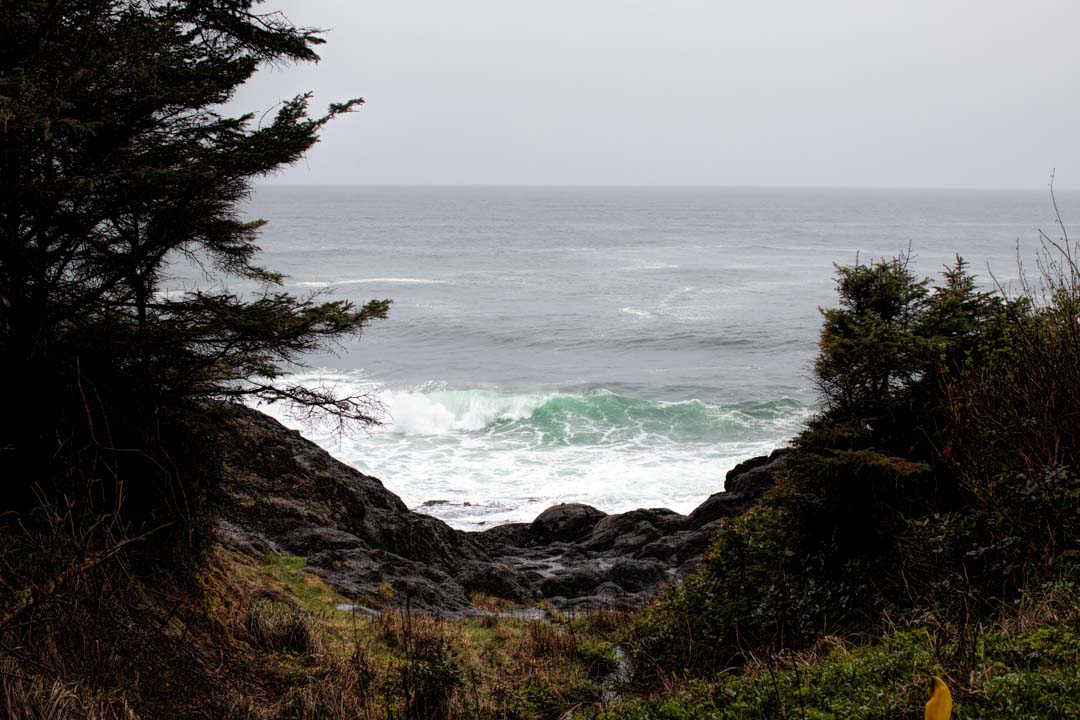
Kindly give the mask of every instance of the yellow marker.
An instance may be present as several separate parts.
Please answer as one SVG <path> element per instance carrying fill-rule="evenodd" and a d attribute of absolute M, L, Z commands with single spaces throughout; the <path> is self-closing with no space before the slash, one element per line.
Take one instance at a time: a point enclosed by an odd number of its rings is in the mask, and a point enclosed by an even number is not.
<path fill-rule="evenodd" d="M 925 720 L 949 720 L 951 715 L 952 703 L 951 695 L 945 683 L 940 677 L 934 676 L 932 679 L 931 693 L 930 698 L 925 707 Z"/>

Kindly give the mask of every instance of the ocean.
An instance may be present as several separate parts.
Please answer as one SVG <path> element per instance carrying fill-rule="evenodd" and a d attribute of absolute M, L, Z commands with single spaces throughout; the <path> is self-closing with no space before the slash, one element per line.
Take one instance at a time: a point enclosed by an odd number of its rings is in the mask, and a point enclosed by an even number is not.
<path fill-rule="evenodd" d="M 640 507 L 668 507 L 685 513 L 722 487 L 725 474 L 735 463 L 786 444 L 813 413 L 817 399 L 811 377 L 822 308 L 834 303 L 834 264 L 891 256 L 910 247 L 916 271 L 935 275 L 960 252 L 985 284 L 1016 282 L 1017 248 L 1030 265 L 1039 228 L 1055 231 L 1053 209 L 1046 191 L 822 190 L 788 189 L 267 186 L 258 188 L 243 212 L 270 221 L 262 233 L 263 265 L 286 274 L 286 289 L 295 293 L 319 292 L 361 303 L 372 298 L 392 298 L 391 318 L 372 324 L 360 339 L 290 370 L 304 382 L 372 393 L 386 408 L 382 427 L 340 435 L 295 421 L 281 406 L 263 408 L 356 468 L 378 477 L 411 506 L 466 530 L 531 519 L 550 504 L 574 500 L 614 513 Z M 1065 219 L 1080 217 L 1080 193 L 1058 193 Z M 196 281 L 180 272 L 165 284 L 170 291 L 188 288 Z"/>

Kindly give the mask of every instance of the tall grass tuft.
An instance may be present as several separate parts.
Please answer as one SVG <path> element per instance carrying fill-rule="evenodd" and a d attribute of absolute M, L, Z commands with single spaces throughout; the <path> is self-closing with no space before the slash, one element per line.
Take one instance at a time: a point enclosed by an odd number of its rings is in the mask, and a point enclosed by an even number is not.
<path fill-rule="evenodd" d="M 290 652 L 303 655 L 319 655 L 325 651 L 325 642 L 316 621 L 308 611 L 279 602 L 265 601 L 257 601 L 249 607 L 244 626 L 247 639 L 254 645 L 263 649 L 278 652 Z"/>

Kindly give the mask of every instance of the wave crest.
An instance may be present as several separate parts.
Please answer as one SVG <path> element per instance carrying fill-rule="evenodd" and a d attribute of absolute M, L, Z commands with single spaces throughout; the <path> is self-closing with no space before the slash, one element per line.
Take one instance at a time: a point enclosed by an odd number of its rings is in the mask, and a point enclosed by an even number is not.
<path fill-rule="evenodd" d="M 544 403 L 544 395 L 508 395 L 485 390 L 440 390 L 432 392 L 401 392 L 389 391 L 379 394 L 391 419 L 389 430 L 410 435 L 445 435 L 453 432 L 482 430 L 498 420 L 519 420 L 529 417 L 535 409 Z"/>
<path fill-rule="evenodd" d="M 697 443 L 731 441 L 769 429 L 782 430 L 805 421 L 809 409 L 793 400 L 727 405 L 716 405 L 697 400 L 674 402 L 650 401 L 619 395 L 603 389 L 580 393 L 510 394 L 489 390 L 440 390 L 427 392 L 387 391 L 378 394 L 386 406 L 390 421 L 385 431 L 405 435 L 448 435 L 457 433 L 497 435 L 503 440 L 531 445 L 573 445 L 664 442 Z"/>

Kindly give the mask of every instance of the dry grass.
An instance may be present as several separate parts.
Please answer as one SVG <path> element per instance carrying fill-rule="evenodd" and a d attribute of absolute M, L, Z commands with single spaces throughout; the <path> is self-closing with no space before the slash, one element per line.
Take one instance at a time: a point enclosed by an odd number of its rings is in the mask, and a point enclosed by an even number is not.
<path fill-rule="evenodd" d="M 498 717 L 507 719 L 558 718 L 570 711 L 602 707 L 612 638 L 626 623 L 621 616 L 603 614 L 536 621 L 513 616 L 514 607 L 488 598 L 476 598 L 488 613 L 460 618 L 444 618 L 388 607 L 376 616 L 348 608 L 356 606 L 306 570 L 304 559 L 287 556 L 248 557 L 217 548 L 198 576 L 197 587 L 184 589 L 130 577 L 118 566 L 103 567 L 65 587 L 59 600 L 35 609 L 31 621 L 0 632 L 0 647 L 18 647 L 25 657 L 0 660 L 0 717 L 39 720 L 86 718 L 93 720 L 134 720 L 137 716 L 160 718 L 213 717 L 217 713 L 242 720 L 318 719 L 323 720 L 430 720 Z M 378 599 L 363 598 L 368 607 Z"/>
<path fill-rule="evenodd" d="M 255 645 L 265 650 L 280 652 L 290 652 L 306 655 L 318 655 L 324 653 L 325 647 L 323 633 L 314 616 L 308 611 L 282 602 L 266 601 L 257 601 L 249 607 L 243 630 L 247 639 Z"/>
<path fill-rule="evenodd" d="M 320 672 L 306 685 L 289 690 L 282 702 L 277 714 L 281 719 L 310 720 L 371 720 L 383 715 L 380 711 L 380 700 L 376 683 L 377 675 L 374 663 L 364 650 L 357 647 L 350 656 L 333 655 L 329 657 Z"/>
<path fill-rule="evenodd" d="M 80 693 L 78 686 L 65 683 L 58 679 L 50 679 L 40 676 L 25 676 L 15 664 L 9 661 L 0 668 L 0 716 L 8 720 L 71 720 L 76 717 L 85 720 L 138 720 L 138 716 L 132 711 L 123 697 Z"/>

